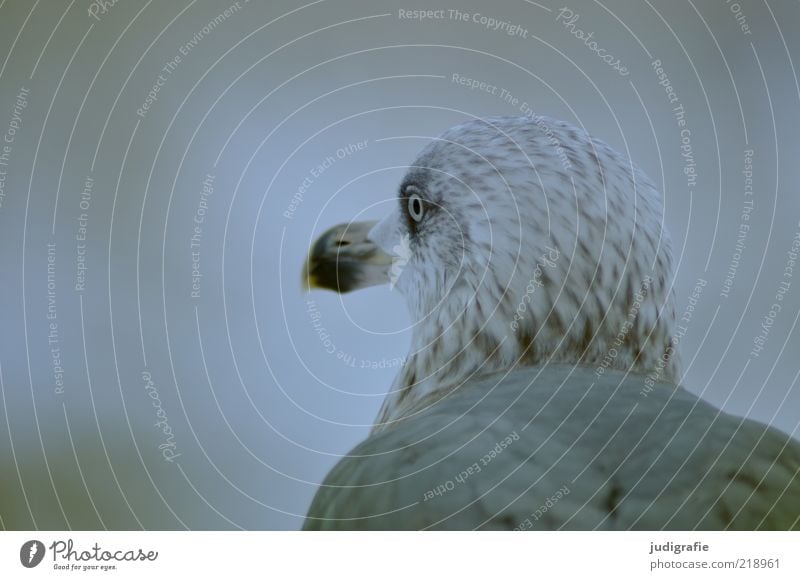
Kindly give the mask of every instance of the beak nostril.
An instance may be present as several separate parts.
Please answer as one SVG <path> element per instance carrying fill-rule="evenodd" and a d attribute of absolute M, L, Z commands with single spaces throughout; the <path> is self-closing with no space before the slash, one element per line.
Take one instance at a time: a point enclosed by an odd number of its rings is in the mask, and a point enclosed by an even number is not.
<path fill-rule="evenodd" d="M 342 247 L 350 245 L 351 241 L 344 239 L 340 239 L 335 242 L 336 247 Z"/>

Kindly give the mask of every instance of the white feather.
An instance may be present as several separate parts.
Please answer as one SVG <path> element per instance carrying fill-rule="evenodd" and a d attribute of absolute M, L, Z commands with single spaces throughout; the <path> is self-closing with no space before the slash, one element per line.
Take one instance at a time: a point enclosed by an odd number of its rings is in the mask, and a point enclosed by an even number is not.
<path fill-rule="evenodd" d="M 786 434 L 720 412 L 676 385 L 680 370 L 675 345 L 671 244 L 663 223 L 663 201 L 652 183 L 626 158 L 567 123 L 539 117 L 496 117 L 452 127 L 423 150 L 404 181 L 422 193 L 431 209 L 418 225 L 405 220 L 402 205 L 370 233 L 373 240 L 389 252 L 407 235 L 409 252 L 396 287 L 404 294 L 415 322 L 410 352 L 385 401 L 370 438 L 337 465 L 315 498 L 306 525 L 310 528 L 539 528 L 543 529 L 788 528 L 800 526 L 800 446 Z M 480 460 L 499 445 L 503 448 L 483 466 Z"/>

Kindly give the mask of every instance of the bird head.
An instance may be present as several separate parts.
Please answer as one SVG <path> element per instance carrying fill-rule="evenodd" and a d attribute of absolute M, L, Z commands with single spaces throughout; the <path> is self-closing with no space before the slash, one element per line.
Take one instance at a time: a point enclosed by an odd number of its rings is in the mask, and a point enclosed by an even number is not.
<path fill-rule="evenodd" d="M 411 350 L 380 415 L 379 422 L 391 422 L 426 397 L 437 397 L 474 376 L 521 366 L 560 362 L 595 366 L 599 375 L 609 368 L 653 374 L 655 380 L 676 382 L 679 368 L 673 337 L 675 324 L 670 241 L 663 223 L 663 206 L 660 194 L 640 170 L 605 144 L 566 123 L 540 117 L 497 117 L 460 124 L 428 143 L 400 183 L 395 209 L 379 223 L 354 222 L 335 226 L 321 235 L 313 245 L 302 274 L 308 287 L 345 292 L 377 284 L 391 284 L 405 297 L 414 322 Z"/>

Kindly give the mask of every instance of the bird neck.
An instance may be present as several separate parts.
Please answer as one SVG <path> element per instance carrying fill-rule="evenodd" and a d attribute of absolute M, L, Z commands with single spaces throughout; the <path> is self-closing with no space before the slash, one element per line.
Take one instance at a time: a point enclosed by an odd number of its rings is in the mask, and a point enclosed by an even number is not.
<path fill-rule="evenodd" d="M 645 375 L 645 385 L 677 383 L 679 372 L 677 338 L 672 331 L 674 324 L 674 309 L 670 298 L 660 309 L 653 307 L 640 314 L 638 306 L 626 309 L 617 308 L 606 311 L 604 316 L 578 318 L 573 325 L 564 325 L 556 316 L 535 326 L 509 324 L 508 319 L 514 319 L 501 309 L 486 317 L 479 303 L 470 304 L 470 316 L 444 308 L 428 317 L 425 324 L 416 324 L 412 338 L 412 347 L 404 365 L 396 377 L 377 417 L 373 432 L 383 430 L 402 419 L 421 411 L 457 390 L 467 382 L 489 374 L 552 363 L 563 363 L 592 367 L 598 379 L 608 371 L 615 370 Z"/>
<path fill-rule="evenodd" d="M 415 325 L 410 352 L 394 381 L 378 415 L 373 431 L 378 431 L 446 396 L 474 378 L 496 372 L 534 364 L 539 361 L 531 357 L 519 361 L 517 341 L 507 323 L 501 323 L 499 317 L 482 319 L 480 306 L 472 305 L 476 312 L 469 316 L 449 311 L 446 305 L 437 312 L 428 316 L 426 323 Z"/>

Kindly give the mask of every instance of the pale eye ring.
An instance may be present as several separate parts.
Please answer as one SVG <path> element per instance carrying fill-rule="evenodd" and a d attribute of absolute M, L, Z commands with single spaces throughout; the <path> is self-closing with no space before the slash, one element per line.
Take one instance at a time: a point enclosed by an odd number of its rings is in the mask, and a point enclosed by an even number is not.
<path fill-rule="evenodd" d="M 424 208 L 425 210 L 423 199 L 417 193 L 412 193 L 408 198 L 408 204 L 407 208 L 409 216 L 417 223 L 421 222 L 424 216 Z"/>

